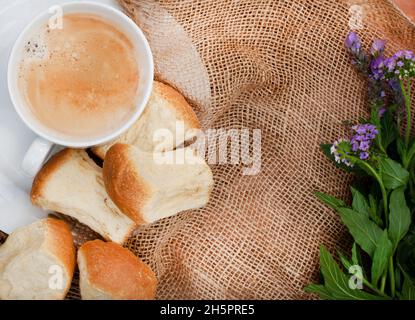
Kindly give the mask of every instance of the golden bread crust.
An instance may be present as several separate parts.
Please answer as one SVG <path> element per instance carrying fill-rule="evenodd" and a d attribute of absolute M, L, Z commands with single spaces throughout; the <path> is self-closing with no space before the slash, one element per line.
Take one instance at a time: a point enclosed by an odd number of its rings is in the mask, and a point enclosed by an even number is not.
<path fill-rule="evenodd" d="M 136 224 L 140 225 L 146 223 L 141 212 L 146 200 L 150 197 L 151 191 L 148 185 L 144 184 L 136 171 L 129 155 L 130 146 L 125 144 L 117 143 L 109 149 L 106 155 L 103 167 L 103 172 L 104 184 L 107 192 L 112 200 L 122 212 L 133 220 Z"/>
<path fill-rule="evenodd" d="M 193 109 L 186 100 L 183 95 L 176 90 L 170 86 L 158 81 L 154 81 L 153 88 L 153 94 L 163 97 L 163 99 L 169 101 L 170 105 L 180 114 L 184 121 L 186 123 L 192 128 L 199 129 L 201 128 L 200 123 Z"/>
<path fill-rule="evenodd" d="M 104 242 L 100 240 L 88 241 L 79 249 L 78 254 L 82 258 L 85 263 L 85 275 L 89 285 L 100 291 L 104 292 L 115 299 L 136 300 L 149 300 L 155 298 L 157 283 L 157 279 L 152 269 L 143 262 L 129 250 L 121 246 L 111 242 Z"/>
<path fill-rule="evenodd" d="M 76 261 L 75 248 L 71 231 L 68 225 L 64 221 L 52 218 L 45 219 L 46 231 L 47 233 L 45 238 L 47 239 L 45 245 L 48 249 L 47 251 L 54 255 L 58 260 L 62 262 L 67 272 L 68 281 L 67 282 L 66 292 L 69 290 L 71 283 L 74 271 Z"/>
<path fill-rule="evenodd" d="M 72 156 L 73 150 L 69 149 L 64 149 L 51 157 L 43 167 L 38 173 L 35 178 L 33 182 L 31 191 L 30 196 L 32 203 L 36 205 L 38 201 L 42 196 L 42 191 L 50 175 L 54 173 L 66 160 Z"/>

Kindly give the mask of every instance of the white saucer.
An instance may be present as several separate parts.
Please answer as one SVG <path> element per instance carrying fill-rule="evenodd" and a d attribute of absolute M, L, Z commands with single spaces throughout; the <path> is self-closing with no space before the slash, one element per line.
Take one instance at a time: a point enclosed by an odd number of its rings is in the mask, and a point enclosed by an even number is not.
<path fill-rule="evenodd" d="M 34 17 L 52 6 L 74 1 L 72 0 L 0 0 L 0 116 L 0 230 L 10 234 L 14 229 L 28 224 L 47 215 L 47 213 L 31 205 L 29 196 L 32 180 L 25 177 L 20 168 L 23 157 L 36 135 L 26 127 L 15 112 L 9 97 L 7 85 L 7 66 L 10 52 L 15 41 L 22 30 Z M 111 6 L 121 9 L 116 0 L 88 0 L 111 5 Z"/>

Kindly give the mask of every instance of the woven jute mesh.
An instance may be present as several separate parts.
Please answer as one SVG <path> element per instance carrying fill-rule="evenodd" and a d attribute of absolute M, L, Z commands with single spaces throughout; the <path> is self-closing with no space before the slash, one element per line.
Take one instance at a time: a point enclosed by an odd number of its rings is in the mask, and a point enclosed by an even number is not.
<path fill-rule="evenodd" d="M 321 243 L 331 249 L 348 247 L 348 237 L 336 214 L 319 202 L 312 194 L 318 189 L 347 199 L 351 177 L 337 170 L 320 152 L 318 144 L 334 140 L 344 133 L 343 120 L 356 121 L 367 113 L 365 81 L 353 70 L 343 44 L 353 14 L 352 5 L 359 5 L 363 13 L 363 29 L 358 31 L 366 45 L 375 37 L 389 39 L 388 50 L 415 49 L 415 30 L 409 21 L 387 1 L 279 0 L 200 1 L 186 0 L 120 0 L 121 5 L 146 34 L 153 51 L 158 79 L 171 85 L 184 94 L 196 111 L 204 128 L 249 128 L 262 130 L 262 168 L 257 176 L 242 175 L 242 165 L 212 165 L 215 183 L 210 202 L 205 208 L 182 213 L 149 226 L 139 228 L 125 245 L 153 268 L 159 279 L 157 297 L 161 299 L 307 299 L 312 297 L 302 291 L 305 285 L 318 279 L 318 248 Z M 80 298 L 76 276 L 68 298 Z"/>

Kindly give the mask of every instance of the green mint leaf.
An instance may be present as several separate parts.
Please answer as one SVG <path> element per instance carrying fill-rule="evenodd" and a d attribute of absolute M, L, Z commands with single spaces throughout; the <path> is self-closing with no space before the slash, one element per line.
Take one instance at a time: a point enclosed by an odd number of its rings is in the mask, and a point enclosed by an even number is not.
<path fill-rule="evenodd" d="M 369 215 L 370 217 L 377 225 L 382 226 L 383 226 L 383 222 L 379 214 L 380 213 L 382 212 L 382 208 L 381 207 L 378 211 L 379 206 L 377 201 L 375 197 L 371 194 L 369 194 Z"/>
<path fill-rule="evenodd" d="M 408 171 L 406 170 L 397 162 L 388 158 L 381 158 L 380 163 L 380 168 L 384 185 L 388 189 L 395 189 L 406 185 L 408 181 L 409 175 Z"/>
<path fill-rule="evenodd" d="M 407 206 L 403 187 L 395 190 L 391 193 L 390 199 L 390 203 L 389 207 L 390 211 L 389 216 L 389 236 L 393 243 L 394 248 L 396 248 L 400 240 L 405 236 L 409 229 L 411 222 L 411 215 L 410 210 Z"/>
<path fill-rule="evenodd" d="M 378 281 L 388 265 L 389 259 L 392 253 L 393 247 L 391 242 L 388 237 L 388 233 L 385 229 L 378 242 L 373 256 L 372 267 L 371 266 L 372 284 L 375 286 L 377 286 Z"/>
<path fill-rule="evenodd" d="M 346 207 L 346 206 L 345 202 L 332 196 L 325 193 L 320 192 L 316 192 L 315 194 L 318 199 L 333 209 L 337 210 L 337 208 L 342 207 Z"/>
<path fill-rule="evenodd" d="M 314 293 L 319 295 L 320 299 L 327 300 L 332 300 L 334 299 L 332 295 L 330 293 L 324 286 L 325 285 L 310 284 L 304 288 L 305 291 L 309 293 Z"/>
<path fill-rule="evenodd" d="M 365 216 L 369 216 L 370 210 L 370 208 L 367 200 L 363 194 L 361 193 L 356 189 L 352 187 L 351 190 L 353 199 L 352 206 L 353 210 L 354 210 L 361 213 L 367 215 Z"/>
<path fill-rule="evenodd" d="M 369 256 L 373 257 L 374 252 L 379 241 L 382 235 L 382 231 L 377 224 L 370 220 L 366 215 L 356 211 L 346 208 L 338 208 L 337 210 L 339 213 L 343 222 L 347 227 L 350 233 L 353 237 L 355 241 Z"/>
<path fill-rule="evenodd" d="M 370 208 L 372 211 L 376 211 L 377 209 L 378 204 L 376 198 L 371 194 L 369 194 L 369 200 Z"/>
<path fill-rule="evenodd" d="M 376 296 L 368 293 L 359 289 L 353 289 L 350 287 L 349 280 L 351 275 L 349 276 L 343 273 L 331 255 L 324 246 L 321 246 L 320 251 L 320 260 L 321 272 L 323 276 L 324 280 L 324 286 L 327 291 L 333 299 L 342 300 L 374 300 L 385 299 L 384 297 Z"/>

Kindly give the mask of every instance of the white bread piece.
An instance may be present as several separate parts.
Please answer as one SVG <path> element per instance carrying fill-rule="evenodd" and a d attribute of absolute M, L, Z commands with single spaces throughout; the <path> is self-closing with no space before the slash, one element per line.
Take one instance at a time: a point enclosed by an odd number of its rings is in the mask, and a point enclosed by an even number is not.
<path fill-rule="evenodd" d="M 148 103 L 143 113 L 133 126 L 125 133 L 111 143 L 93 148 L 92 150 L 99 158 L 104 159 L 106 153 L 114 143 L 122 143 L 134 145 L 144 151 L 170 151 L 181 145 L 185 142 L 191 140 L 197 136 L 197 132 L 193 129 L 200 129 L 200 124 L 197 117 L 192 108 L 181 94 L 171 87 L 160 82 L 154 81 L 152 93 Z M 158 140 L 154 141 L 154 133 L 159 129 L 166 129 L 172 133 L 173 143 L 161 138 Z M 181 127 L 176 127 L 177 122 L 182 123 L 184 132 L 180 133 L 181 130 L 176 130 Z"/>
<path fill-rule="evenodd" d="M 78 252 L 78 263 L 80 275 L 80 286 L 81 296 L 83 300 L 149 300 L 155 298 L 157 284 L 157 280 L 153 271 L 143 262 L 129 250 L 117 244 L 98 240 L 87 242 L 81 246 Z"/>
<path fill-rule="evenodd" d="M 46 210 L 57 212 L 67 215 L 76 219 L 104 237 L 106 239 L 119 243 L 123 243 L 128 237 L 135 227 L 135 223 L 121 212 L 114 204 L 106 193 L 103 182 L 102 173 L 102 169 L 92 161 L 84 150 L 65 149 L 52 157 L 41 170 L 37 175 L 32 186 L 31 199 L 34 204 Z"/>
<path fill-rule="evenodd" d="M 75 248 L 73 242 L 71 231 L 65 222 L 56 219 L 48 218 L 18 229 L 11 234 L 0 248 L 0 300 L 53 300 L 64 299 L 70 287 L 73 275 L 75 264 Z"/>
<path fill-rule="evenodd" d="M 213 185 L 213 175 L 205 160 L 196 155 L 195 151 L 188 147 L 163 153 L 155 153 L 155 157 L 161 155 L 175 159 L 183 152 L 187 155 L 184 164 L 179 164 L 175 161 L 171 164 L 159 164 L 152 153 L 144 152 L 134 146 L 123 144 L 115 144 L 107 153 L 104 163 L 103 173 L 106 190 L 116 205 L 127 215 L 138 224 L 147 224 L 173 215 L 181 211 L 199 208 L 207 204 Z"/>

